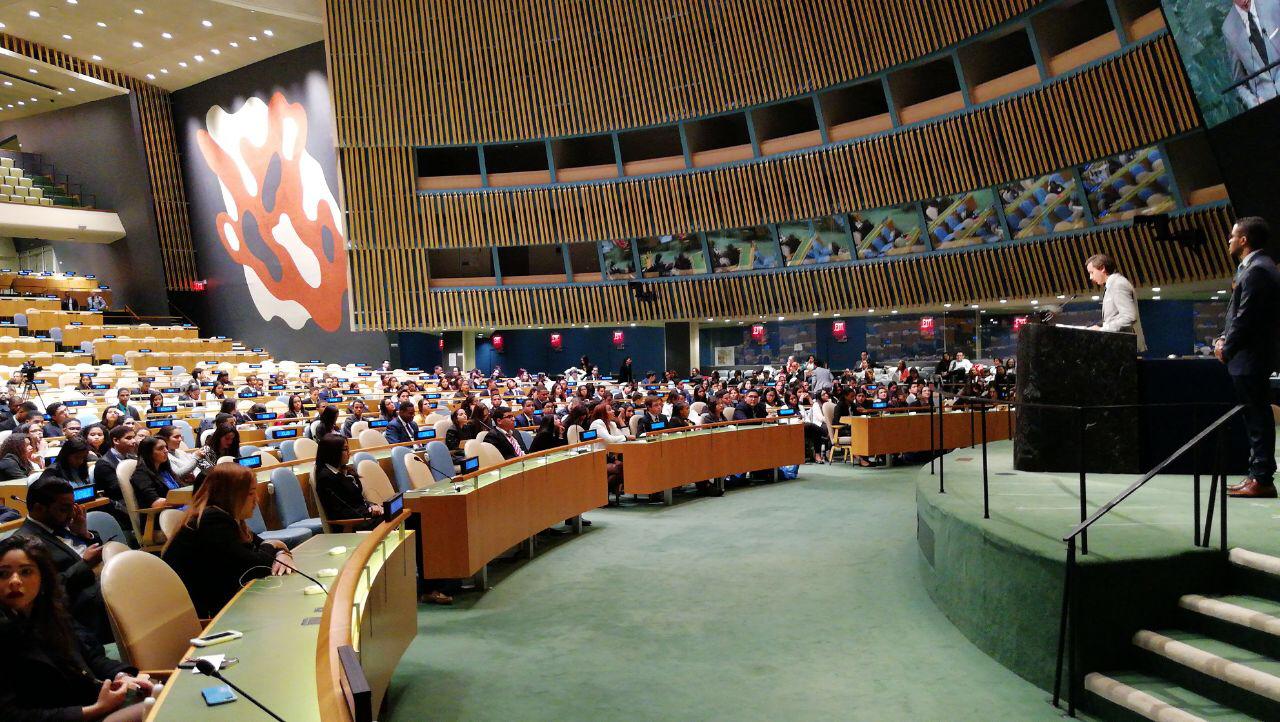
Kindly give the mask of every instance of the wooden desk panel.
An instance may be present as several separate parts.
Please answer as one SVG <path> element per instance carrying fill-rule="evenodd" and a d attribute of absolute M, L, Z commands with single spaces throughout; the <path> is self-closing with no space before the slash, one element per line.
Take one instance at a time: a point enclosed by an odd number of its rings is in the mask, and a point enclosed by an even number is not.
<path fill-rule="evenodd" d="M 804 445 L 803 424 L 762 424 L 745 425 L 733 430 L 704 433 L 674 432 L 670 438 L 659 441 L 636 441 L 608 444 L 608 450 L 622 455 L 624 464 L 624 492 L 630 494 L 651 494 L 663 492 L 683 485 L 722 476 L 803 463 Z"/>
<path fill-rule="evenodd" d="M 59 300 L 42 298 L 26 297 L 0 297 L 0 317 L 6 317 L 10 318 L 19 313 L 27 313 L 29 309 L 48 310 L 59 310 L 61 306 Z"/>
<path fill-rule="evenodd" d="M 84 325 L 103 325 L 103 314 L 84 311 L 38 310 L 27 312 L 27 329 L 29 333 L 39 332 L 47 332 L 53 328 L 67 326 L 74 322 L 80 322 Z"/>
<path fill-rule="evenodd" d="M 850 426 L 852 453 L 861 456 L 874 456 L 883 454 L 926 451 L 931 449 L 930 418 L 934 419 L 936 437 L 936 418 L 927 413 L 845 417 L 839 421 Z M 958 448 L 982 441 L 980 412 L 959 411 L 943 413 L 945 426 L 943 435 L 946 448 Z M 1013 423 L 1012 412 L 1007 410 L 987 411 L 987 441 L 1008 440 Z"/>
<path fill-rule="evenodd" d="M 406 495 L 405 508 L 421 515 L 423 561 L 427 578 L 464 578 L 476 574 L 490 561 L 538 532 L 608 503 L 604 451 L 594 451 L 564 458 L 514 473 L 476 488 L 457 493 L 448 490 L 452 481 L 437 486 L 438 493 Z"/>

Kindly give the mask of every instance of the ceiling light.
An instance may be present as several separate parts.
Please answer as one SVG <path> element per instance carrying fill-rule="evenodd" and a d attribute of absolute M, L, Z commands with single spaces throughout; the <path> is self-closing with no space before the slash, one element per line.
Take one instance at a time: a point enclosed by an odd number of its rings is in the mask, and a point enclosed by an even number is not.
<path fill-rule="evenodd" d="M 1000 299 L 998 303 L 1005 304 L 1007 303 L 1007 299 Z"/>
<path fill-rule="evenodd" d="M 234 48 L 238 48 L 239 46 L 237 42 L 233 41 L 229 43 L 230 47 Z"/>
<path fill-rule="evenodd" d="M 14 84 L 10 81 L 7 80 L 2 83 L 6 86 L 11 86 Z"/>
<path fill-rule="evenodd" d="M 32 97 L 29 99 L 33 102 L 38 102 L 38 98 L 34 97 Z"/>
<path fill-rule="evenodd" d="M 1154 295 L 1153 297 L 1152 295 L 1152 300 L 1160 300 L 1162 296 L 1158 295 Z"/>
<path fill-rule="evenodd" d="M 4 24 L 6 23 L 0 22 L 0 29 L 5 29 L 3 28 L 8 27 Z"/>
<path fill-rule="evenodd" d="M 172 39 L 172 34 L 168 32 L 163 32 L 161 35 L 163 39 Z"/>
<path fill-rule="evenodd" d="M 948 308 L 952 307 L 952 304 L 950 303 L 944 303 L 943 306 L 944 308 Z"/>
<path fill-rule="evenodd" d="M 189 67 L 188 66 L 188 64 L 184 61 L 179 61 L 178 65 L 183 68 Z"/>
<path fill-rule="evenodd" d="M 216 48 L 212 48 L 210 52 L 214 55 L 220 55 L 220 50 Z"/>
<path fill-rule="evenodd" d="M 28 13 L 29 16 L 33 18 L 40 18 L 40 14 L 38 11 L 34 10 L 30 10 Z"/>
<path fill-rule="evenodd" d="M 249 39 L 254 42 L 257 42 L 258 40 L 257 36 L 249 36 Z"/>
<path fill-rule="evenodd" d="M 819 312 L 813 312 L 812 315 L 816 317 L 817 316 L 819 316 Z"/>
<path fill-rule="evenodd" d="M 273 37 L 274 35 L 273 31 L 269 29 L 265 29 L 263 32 L 264 35 L 268 37 Z"/>
<path fill-rule="evenodd" d="M 32 74 L 38 74 L 38 70 L 34 68 L 29 68 L 28 71 Z"/>
<path fill-rule="evenodd" d="M 73 39 L 71 35 L 70 34 L 66 34 L 64 33 L 61 37 L 65 40 L 71 40 Z"/>
<path fill-rule="evenodd" d="M 637 324 L 633 322 L 629 324 L 632 327 L 636 327 Z"/>
<path fill-rule="evenodd" d="M 869 314 L 875 312 L 875 308 L 871 308 L 867 310 Z"/>
<path fill-rule="evenodd" d="M 107 26 L 106 22 L 98 21 L 96 25 L 101 28 L 106 28 Z"/>
<path fill-rule="evenodd" d="M 779 321 L 783 321 L 784 319 L 784 317 L 782 316 L 778 316 L 777 319 Z"/>
<path fill-rule="evenodd" d="M 706 321 L 709 322 L 713 322 L 714 319 L 712 318 L 707 318 Z"/>
<path fill-rule="evenodd" d="M 201 24 L 205 27 L 207 28 L 212 27 L 213 23 L 209 20 L 205 19 L 206 20 L 202 20 Z"/>
<path fill-rule="evenodd" d="M 145 14 L 143 10 L 139 8 L 136 8 L 132 11 L 137 15 L 141 15 Z"/>
<path fill-rule="evenodd" d="M 193 56 L 196 61 L 199 62 L 203 62 L 204 60 L 203 56 L 198 54 Z"/>
<path fill-rule="evenodd" d="M 1100 296 L 1096 295 L 1091 296 L 1091 298 L 1092 301 L 1096 301 L 1100 300 Z"/>
<path fill-rule="evenodd" d="M 68 87 L 67 91 L 68 90 L 70 92 L 76 92 L 76 88 L 72 87 Z"/>
<path fill-rule="evenodd" d="M 25 102 L 21 101 L 18 101 L 17 104 L 21 106 L 25 106 Z"/>
<path fill-rule="evenodd" d="M 1215 292 L 1219 294 L 1224 294 L 1228 292 L 1225 290 L 1219 290 Z"/>
<path fill-rule="evenodd" d="M 169 70 L 168 72 L 167 68 L 161 68 L 160 71 L 161 74 L 168 74 Z"/>
<path fill-rule="evenodd" d="M 95 54 L 91 56 L 91 59 L 96 62 L 100 61 L 102 60 L 101 56 Z"/>
<path fill-rule="evenodd" d="M 1035 299 L 1034 298 L 1031 302 L 1031 305 L 1038 305 L 1039 303 L 1039 301 Z"/>
<path fill-rule="evenodd" d="M 133 41 L 132 43 L 132 47 L 139 49 L 143 48 L 143 44 L 139 41 Z"/>
<path fill-rule="evenodd" d="M 156 75 L 152 73 L 149 73 L 145 76 L 150 80 L 154 80 L 156 79 Z"/>
<path fill-rule="evenodd" d="M 1064 295 L 1057 295 L 1056 299 L 1064 299 L 1067 297 Z"/>
<path fill-rule="evenodd" d="M 78 4 L 78 0 L 66 0 L 67 4 L 76 5 Z"/>
<path fill-rule="evenodd" d="M 11 103 L 7 105 L 8 108 L 12 108 L 15 106 Z"/>
<path fill-rule="evenodd" d="M 896 309 L 895 309 L 891 311 L 891 314 L 897 314 L 900 312 Z"/>
<path fill-rule="evenodd" d="M 970 307 L 972 309 L 978 309 L 980 305 L 976 304 L 971 304 Z"/>
<path fill-rule="evenodd" d="M 1162 291 L 1161 287 L 1153 287 L 1151 290 L 1154 292 L 1158 293 Z"/>

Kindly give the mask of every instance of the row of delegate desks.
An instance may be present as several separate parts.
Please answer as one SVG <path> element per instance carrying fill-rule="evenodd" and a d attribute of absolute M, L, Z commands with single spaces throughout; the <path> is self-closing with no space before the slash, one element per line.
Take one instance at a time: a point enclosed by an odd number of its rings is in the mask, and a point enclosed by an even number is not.
<path fill-rule="evenodd" d="M 95 342 L 112 335 L 118 338 L 135 340 L 146 339 L 199 339 L 199 329 L 193 326 L 159 326 L 83 325 L 67 325 L 62 327 L 63 345 L 68 346 L 78 346 L 85 341 Z"/>
<path fill-rule="evenodd" d="M 977 409 L 966 409 L 941 412 L 915 411 L 841 417 L 837 422 L 850 428 L 850 453 L 861 456 L 871 456 L 928 451 L 938 448 L 951 449 L 974 445 L 983 441 L 982 412 Z M 985 412 L 985 441 L 1011 440 L 1017 413 L 1004 405 Z"/>

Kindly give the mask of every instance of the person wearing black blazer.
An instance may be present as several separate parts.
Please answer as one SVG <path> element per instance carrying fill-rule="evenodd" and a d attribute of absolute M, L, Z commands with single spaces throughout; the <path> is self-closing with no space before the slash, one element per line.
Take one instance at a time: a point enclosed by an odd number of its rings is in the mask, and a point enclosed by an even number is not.
<path fill-rule="evenodd" d="M 559 420 L 553 415 L 545 415 L 529 447 L 530 453 L 566 445 L 567 441 L 564 437 Z"/>
<path fill-rule="evenodd" d="M 312 477 L 315 481 L 316 492 L 327 519 L 367 519 L 366 529 L 377 524 L 383 511 L 380 505 L 371 503 L 365 500 L 360 480 L 347 467 L 349 456 L 344 437 L 336 433 L 324 436 L 318 443 L 315 466 Z"/>
<path fill-rule="evenodd" d="M 124 707 L 128 691 L 134 688 L 145 696 L 151 694 L 154 686 L 149 679 L 136 677 L 137 669 L 107 657 L 102 646 L 69 619 L 58 595 L 58 576 L 43 544 L 26 536 L 16 535 L 0 541 L 0 581 L 4 594 L 0 596 L 0 659 L 0 707 L 6 720 L 100 720 Z M 145 709 L 129 710 L 130 719 L 141 719 Z M 27 575 L 20 572 L 25 568 L 32 570 Z"/>
<path fill-rule="evenodd" d="M 618 377 L 617 381 L 621 384 L 630 383 L 634 383 L 634 373 L 631 357 L 626 357 L 619 368 Z"/>
<path fill-rule="evenodd" d="M 645 405 L 645 410 L 638 422 L 638 432 L 640 436 L 650 432 L 655 424 L 661 424 L 665 426 L 669 419 L 661 412 L 663 404 L 662 398 L 654 396 L 646 398 Z"/>
<path fill-rule="evenodd" d="M 1228 245 L 1229 254 L 1240 261 L 1227 311 L 1224 333 L 1215 343 L 1215 356 L 1226 364 L 1239 402 L 1245 406 L 1243 414 L 1250 445 L 1249 474 L 1243 481 L 1229 489 L 1230 496 L 1276 498 L 1275 423 L 1271 412 L 1272 394 L 1269 375 L 1280 366 L 1280 272 L 1275 261 L 1265 250 L 1270 240 L 1270 227 L 1263 218 L 1245 217 L 1236 222 L 1232 229 Z"/>
<path fill-rule="evenodd" d="M 249 530 L 244 520 L 250 517 L 256 501 L 256 479 L 252 471 L 235 463 L 216 464 L 204 477 L 177 532 L 168 540 L 161 556 L 183 581 L 200 618 L 212 617 L 250 580 L 275 574 L 282 575 L 291 571 L 282 564 L 293 565 L 292 557 L 284 543 L 277 540 L 265 541 Z"/>
<path fill-rule="evenodd" d="M 62 310 L 67 311 L 79 311 L 81 308 L 80 302 L 69 292 L 68 292 L 61 304 Z"/>
<path fill-rule="evenodd" d="M 467 410 L 461 407 L 451 412 L 452 427 L 446 430 L 444 442 L 456 464 L 460 463 L 465 456 L 464 447 L 465 442 L 471 438 L 469 427 L 469 416 Z"/>
<path fill-rule="evenodd" d="M 391 444 L 402 443 L 416 440 L 418 425 L 413 421 L 414 409 L 412 402 L 405 401 L 400 403 L 397 409 L 397 416 L 388 423 L 384 433 L 387 443 Z"/>
<path fill-rule="evenodd" d="M 511 459 L 529 452 L 520 433 L 515 430 L 514 417 L 508 407 L 499 407 L 492 412 L 498 430 L 487 433 L 483 441 L 493 446 L 502 454 L 504 459 Z"/>

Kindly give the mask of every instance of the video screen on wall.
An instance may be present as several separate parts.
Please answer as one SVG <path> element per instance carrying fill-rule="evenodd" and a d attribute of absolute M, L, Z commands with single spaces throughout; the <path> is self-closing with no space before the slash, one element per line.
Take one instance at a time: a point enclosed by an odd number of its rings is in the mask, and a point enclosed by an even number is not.
<path fill-rule="evenodd" d="M 796 266 L 848 261 L 853 259 L 847 219 L 842 216 L 828 216 L 805 222 L 782 224 L 778 226 L 781 251 L 787 266 Z"/>
<path fill-rule="evenodd" d="M 922 207 L 934 249 L 994 243 L 1004 239 L 1004 232 L 996 210 L 994 193 L 988 189 L 923 201 Z"/>
<path fill-rule="evenodd" d="M 1013 237 L 1018 239 L 1058 232 L 1065 232 L 1084 228 L 1086 224 L 1085 212 L 1075 177 L 1068 171 L 1010 183 L 1000 187 L 999 192 L 1006 220 Z"/>
<path fill-rule="evenodd" d="M 700 274 L 706 272 L 706 260 L 702 250 L 701 239 L 695 234 L 684 234 L 680 235 L 670 235 L 641 239 L 639 247 L 643 276 L 649 278 Z"/>
<path fill-rule="evenodd" d="M 868 259 L 926 251 L 923 240 L 920 217 L 913 203 L 901 206 L 853 213 L 848 216 L 853 245 L 859 259 Z"/>
<path fill-rule="evenodd" d="M 781 265 L 780 252 L 769 228 L 765 226 L 720 230 L 708 232 L 707 239 L 713 269 L 716 273 L 770 269 L 777 268 Z"/>
<path fill-rule="evenodd" d="M 1111 157 L 1082 167 L 1081 173 L 1088 201 L 1096 222 L 1105 223 L 1130 219 L 1134 216 L 1163 213 L 1174 209 L 1176 204 L 1171 192 L 1171 182 L 1165 160 L 1158 147 L 1149 147 Z"/>
<path fill-rule="evenodd" d="M 635 270 L 631 250 L 631 243 L 629 239 L 613 241 L 603 241 L 601 245 L 604 262 L 604 270 L 607 278 L 613 280 L 630 278 L 634 277 Z"/>
<path fill-rule="evenodd" d="M 1207 126 L 1211 127 L 1275 98 L 1280 87 L 1280 0 L 1164 0 L 1165 13 Z"/>

